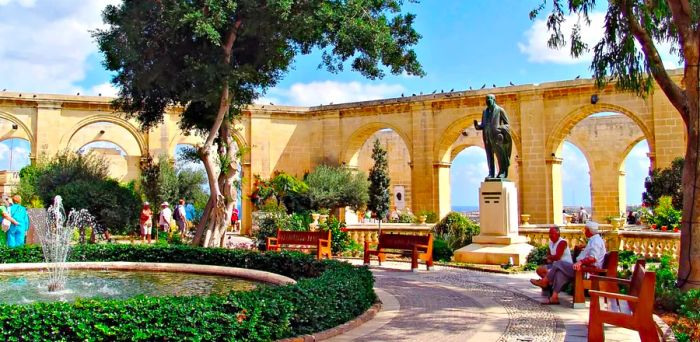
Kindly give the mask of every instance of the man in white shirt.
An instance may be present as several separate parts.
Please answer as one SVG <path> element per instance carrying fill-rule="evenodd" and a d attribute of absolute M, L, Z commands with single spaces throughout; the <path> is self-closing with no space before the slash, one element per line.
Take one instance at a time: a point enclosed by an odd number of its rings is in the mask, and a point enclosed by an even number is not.
<path fill-rule="evenodd" d="M 159 218 L 159 226 L 162 231 L 167 232 L 170 230 L 170 226 L 172 219 L 172 211 L 169 207 L 169 203 L 164 201 L 161 205 L 161 210 Z"/>
<path fill-rule="evenodd" d="M 592 221 L 586 223 L 585 230 L 585 236 L 589 239 L 585 248 L 576 259 L 576 263 L 560 260 L 553 263 L 551 268 L 547 273 L 546 277 L 541 280 L 531 280 L 531 283 L 544 288 L 551 285 L 552 289 L 551 297 L 542 304 L 558 304 L 559 300 L 558 296 L 566 284 L 570 282 L 574 277 L 575 271 L 580 270 L 582 266 L 589 265 L 594 265 L 599 268 L 602 267 L 603 260 L 606 253 L 606 249 L 604 241 L 598 232 L 598 224 Z"/>

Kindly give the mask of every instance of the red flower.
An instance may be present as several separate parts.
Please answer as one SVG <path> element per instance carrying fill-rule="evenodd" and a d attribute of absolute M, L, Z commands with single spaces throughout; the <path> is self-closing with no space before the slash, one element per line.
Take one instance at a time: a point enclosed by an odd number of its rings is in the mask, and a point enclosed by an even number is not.
<path fill-rule="evenodd" d="M 679 232 L 680 230 L 678 227 L 674 227 L 673 231 L 675 232 Z"/>
<path fill-rule="evenodd" d="M 667 231 L 667 229 L 668 231 L 667 226 L 662 226 L 661 229 L 663 231 Z"/>
<path fill-rule="evenodd" d="M 656 224 L 652 224 L 651 227 L 651 229 L 655 230 L 657 227 L 657 225 Z"/>
<path fill-rule="evenodd" d="M 348 228 L 344 228 L 346 227 L 340 229 L 342 233 L 343 232 L 347 232 L 348 230 Z"/>

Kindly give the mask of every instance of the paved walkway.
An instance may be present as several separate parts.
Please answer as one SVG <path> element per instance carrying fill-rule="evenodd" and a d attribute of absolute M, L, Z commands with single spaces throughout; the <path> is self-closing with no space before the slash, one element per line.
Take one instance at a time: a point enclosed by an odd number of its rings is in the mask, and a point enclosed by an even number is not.
<path fill-rule="evenodd" d="M 342 335 L 335 337 L 330 341 L 424 341 L 428 342 L 475 341 L 586 341 L 588 314 L 588 309 L 571 309 L 571 297 L 562 296 L 562 305 L 546 306 L 538 303 L 542 298 L 539 289 L 529 283 L 535 272 L 520 274 L 508 275 L 436 266 L 434 270 L 427 272 L 423 264 L 418 273 L 410 272 L 408 263 L 386 262 L 380 267 L 373 262 L 372 271 L 376 278 L 375 289 L 383 304 L 382 310 L 370 321 Z M 640 341 L 635 331 L 605 326 L 606 341 Z M 361 260 L 349 260 L 355 264 L 360 264 Z"/>

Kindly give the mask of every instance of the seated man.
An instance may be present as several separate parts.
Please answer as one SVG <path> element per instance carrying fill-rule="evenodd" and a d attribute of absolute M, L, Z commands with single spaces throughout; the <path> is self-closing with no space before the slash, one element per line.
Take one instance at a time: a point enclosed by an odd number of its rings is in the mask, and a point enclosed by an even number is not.
<path fill-rule="evenodd" d="M 573 264 L 571 253 L 567 241 L 562 238 L 561 239 L 560 228 L 556 226 L 552 226 L 549 230 L 549 237 L 550 239 L 546 259 L 546 264 L 538 267 L 536 272 L 541 278 L 545 278 L 549 269 L 551 268 L 552 264 L 556 261 L 562 260 L 567 262 Z"/>
<path fill-rule="evenodd" d="M 547 273 L 546 277 L 541 280 L 531 280 L 531 283 L 543 288 L 552 285 L 552 294 L 550 298 L 541 304 L 558 304 L 559 300 L 558 296 L 566 284 L 570 282 L 574 277 L 575 271 L 580 270 L 583 265 L 594 265 L 599 268 L 602 267 L 603 260 L 606 253 L 605 243 L 598 233 L 598 224 L 594 222 L 590 221 L 586 223 L 584 234 L 588 238 L 588 242 L 585 248 L 577 258 L 577 262 L 573 264 L 569 262 L 562 260 L 554 262 L 551 268 Z"/>

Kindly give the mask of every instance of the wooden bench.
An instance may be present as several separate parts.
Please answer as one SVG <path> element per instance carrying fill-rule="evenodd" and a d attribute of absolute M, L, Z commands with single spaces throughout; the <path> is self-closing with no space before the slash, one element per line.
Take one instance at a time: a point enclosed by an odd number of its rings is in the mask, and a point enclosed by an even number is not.
<path fill-rule="evenodd" d="M 638 260 L 630 280 L 598 276 L 591 276 L 592 282 L 607 282 L 626 285 L 630 288 L 627 294 L 589 290 L 591 298 L 588 332 L 588 341 L 604 341 L 603 323 L 638 331 L 640 338 L 642 342 L 651 341 L 658 342 L 659 338 L 656 325 L 653 319 L 653 310 L 655 299 L 655 272 L 646 271 L 644 260 Z"/>
<path fill-rule="evenodd" d="M 286 231 L 278 229 L 277 233 L 277 237 L 267 237 L 266 250 L 271 251 L 281 251 L 283 244 L 285 250 L 290 249 L 303 250 L 311 248 L 316 248 L 316 255 L 318 259 L 321 259 L 324 255 L 330 259 L 332 254 L 331 249 L 331 231 Z"/>
<path fill-rule="evenodd" d="M 586 279 L 586 274 L 616 278 L 619 258 L 617 251 L 611 251 L 606 253 L 603 261 L 602 268 L 598 268 L 593 265 L 583 266 L 580 271 L 575 271 L 574 282 L 574 289 L 573 308 L 585 308 L 585 290 L 590 290 L 592 289 L 610 292 L 618 292 L 617 284 L 601 284 L 602 288 L 594 288 L 590 279 Z"/>
<path fill-rule="evenodd" d="M 392 250 L 411 251 L 411 271 L 417 271 L 418 265 L 418 259 L 425 260 L 427 271 L 433 266 L 432 250 L 433 248 L 433 238 L 432 234 L 424 235 L 415 235 L 387 234 L 383 233 L 379 235 L 377 250 L 370 250 L 369 242 L 365 240 L 364 253 L 364 265 L 370 265 L 370 255 L 377 255 L 379 260 L 379 266 L 386 258 L 386 254 L 402 254 L 401 252 L 387 251 Z"/>

